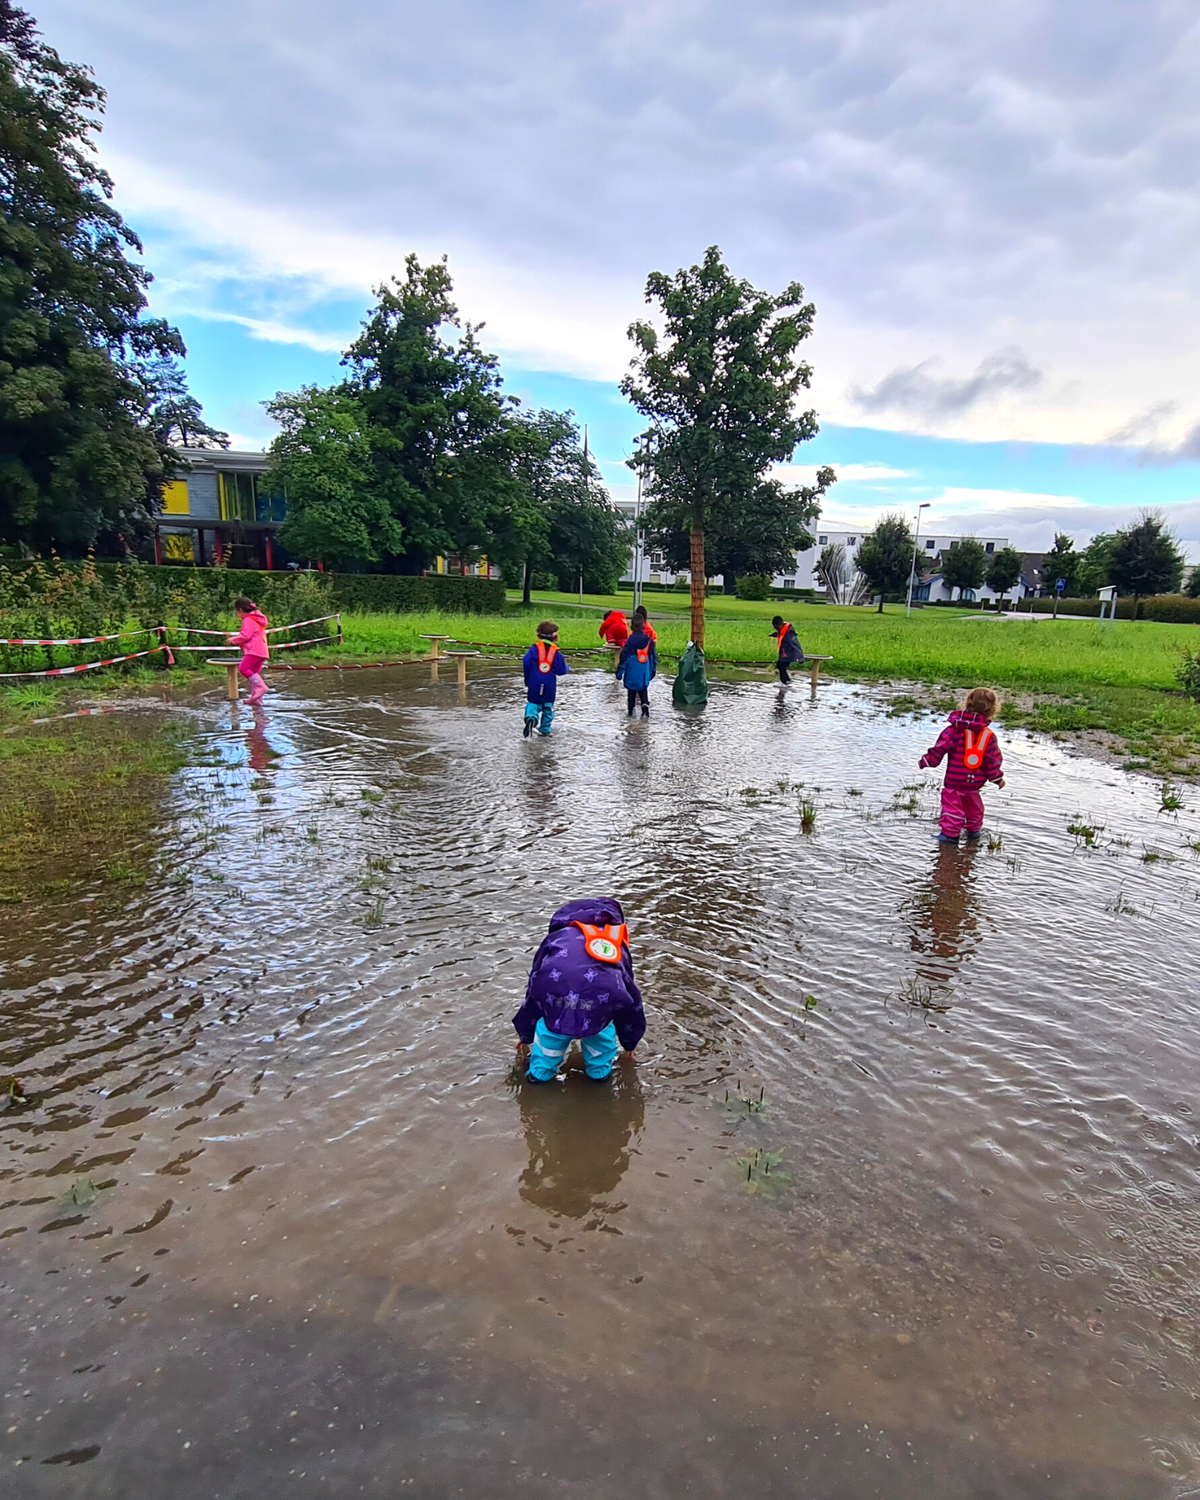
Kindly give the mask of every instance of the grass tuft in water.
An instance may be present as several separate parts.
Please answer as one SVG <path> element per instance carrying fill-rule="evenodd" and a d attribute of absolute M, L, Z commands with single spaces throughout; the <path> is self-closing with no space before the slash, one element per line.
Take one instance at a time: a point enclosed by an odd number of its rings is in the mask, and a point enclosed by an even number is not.
<path fill-rule="evenodd" d="M 1177 813 L 1183 809 L 1184 805 L 1182 797 L 1174 787 L 1168 782 L 1163 782 L 1160 791 L 1160 812 Z"/>
<path fill-rule="evenodd" d="M 375 930 L 382 926 L 385 906 L 385 899 L 381 897 L 376 899 L 365 915 L 363 924 L 365 930 Z"/>
<path fill-rule="evenodd" d="M 1095 847 L 1098 836 L 1104 829 L 1105 824 L 1094 824 L 1086 822 L 1081 815 L 1077 815 L 1067 826 L 1067 832 L 1074 836 L 1078 843 L 1090 848 Z"/>
<path fill-rule="evenodd" d="M 987 848 L 989 852 L 994 853 L 1000 852 L 1003 848 L 1003 834 L 988 832 L 987 837 Z"/>
<path fill-rule="evenodd" d="M 805 798 L 800 801 L 799 807 L 801 831 L 806 834 L 812 834 L 815 829 L 817 809 L 816 804 L 813 800 Z"/>
<path fill-rule="evenodd" d="M 742 1187 L 753 1196 L 778 1197 L 791 1181 L 790 1174 L 782 1170 L 783 1153 L 757 1148 L 753 1153 L 738 1159 L 735 1164 Z"/>

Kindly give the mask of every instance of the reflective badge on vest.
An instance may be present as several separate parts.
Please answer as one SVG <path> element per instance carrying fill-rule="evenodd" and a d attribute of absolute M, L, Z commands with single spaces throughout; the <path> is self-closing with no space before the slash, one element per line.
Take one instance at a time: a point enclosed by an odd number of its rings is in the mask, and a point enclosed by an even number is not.
<path fill-rule="evenodd" d="M 585 938 L 585 948 L 590 957 L 604 963 L 615 964 L 620 962 L 623 944 L 627 944 L 627 928 L 624 924 L 603 926 L 574 922 Z"/>
<path fill-rule="evenodd" d="M 554 659 L 558 649 L 554 643 L 548 643 L 541 640 L 536 642 L 538 657 L 538 667 L 540 672 L 544 674 L 551 672 Z"/>
<path fill-rule="evenodd" d="M 988 742 L 992 735 L 991 727 L 986 727 L 974 735 L 969 728 L 965 732 L 963 763 L 968 770 L 976 771 L 982 768 Z"/>
<path fill-rule="evenodd" d="M 644 648 L 636 648 L 636 655 L 637 661 L 641 664 L 647 664 L 649 656 L 649 647 Z"/>

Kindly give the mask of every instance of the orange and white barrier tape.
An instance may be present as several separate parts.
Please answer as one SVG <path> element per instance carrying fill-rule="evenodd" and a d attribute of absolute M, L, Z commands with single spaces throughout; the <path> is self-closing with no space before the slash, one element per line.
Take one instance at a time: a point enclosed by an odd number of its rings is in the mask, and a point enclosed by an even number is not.
<path fill-rule="evenodd" d="M 98 661 L 71 666 L 32 671 L 0 673 L 0 678 L 56 677 L 77 674 L 127 661 L 166 652 L 168 664 L 173 664 L 173 655 L 170 647 L 165 644 L 160 644 L 154 648 Z"/>
<path fill-rule="evenodd" d="M 85 644 L 102 643 L 120 639 L 156 634 L 158 629 L 152 628 L 141 629 L 91 637 L 42 639 L 0 639 L 0 646 L 33 647 L 62 646 L 77 646 Z"/>

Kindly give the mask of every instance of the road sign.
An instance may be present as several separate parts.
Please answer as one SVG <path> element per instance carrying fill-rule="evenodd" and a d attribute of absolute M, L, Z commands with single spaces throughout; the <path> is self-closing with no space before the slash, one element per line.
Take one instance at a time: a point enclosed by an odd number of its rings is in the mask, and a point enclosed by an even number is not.
<path fill-rule="evenodd" d="M 1056 593 L 1061 594 L 1065 591 L 1065 579 L 1061 578 L 1056 579 L 1055 589 Z"/>

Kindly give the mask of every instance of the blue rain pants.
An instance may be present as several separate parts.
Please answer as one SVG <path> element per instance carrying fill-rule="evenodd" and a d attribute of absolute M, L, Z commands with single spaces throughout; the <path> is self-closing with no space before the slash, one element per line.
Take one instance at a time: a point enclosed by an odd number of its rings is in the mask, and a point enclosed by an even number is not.
<path fill-rule="evenodd" d="M 576 1039 L 553 1032 L 539 1018 L 531 1049 L 528 1073 L 531 1079 L 540 1083 L 553 1079 L 564 1060 L 572 1043 Z M 591 1079 L 602 1080 L 609 1076 L 613 1068 L 618 1048 L 618 1041 L 614 1024 L 611 1022 L 596 1035 L 579 1038 L 586 1072 Z"/>

